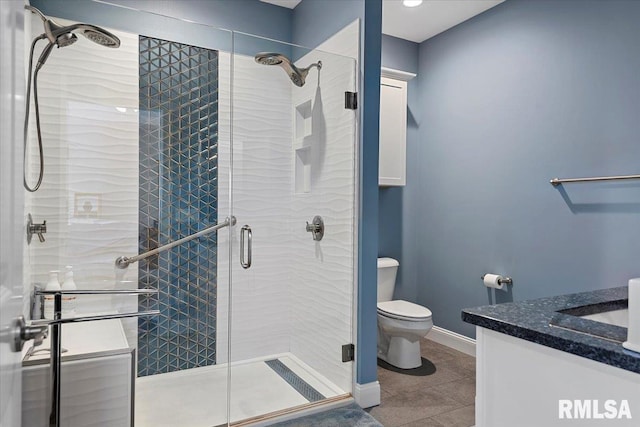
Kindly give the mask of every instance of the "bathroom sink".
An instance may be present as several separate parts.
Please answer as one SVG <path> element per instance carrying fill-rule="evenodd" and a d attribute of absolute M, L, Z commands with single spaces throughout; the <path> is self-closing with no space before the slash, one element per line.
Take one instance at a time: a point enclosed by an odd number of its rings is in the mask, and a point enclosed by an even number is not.
<path fill-rule="evenodd" d="M 622 299 L 602 303 L 583 305 L 557 311 L 555 315 L 551 318 L 550 326 L 557 327 L 606 339 L 612 341 L 621 343 L 627 340 L 628 318 L 628 303 L 627 299 Z"/>
<path fill-rule="evenodd" d="M 621 309 L 614 310 L 598 313 L 579 316 L 584 319 L 591 320 L 612 325 L 628 328 L 629 317 L 628 308 Z"/>

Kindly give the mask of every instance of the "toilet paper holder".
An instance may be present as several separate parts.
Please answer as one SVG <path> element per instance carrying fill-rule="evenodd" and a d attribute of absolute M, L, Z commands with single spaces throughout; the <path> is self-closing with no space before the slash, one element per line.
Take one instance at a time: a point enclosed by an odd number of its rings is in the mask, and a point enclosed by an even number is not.
<path fill-rule="evenodd" d="M 513 285 L 513 281 L 511 277 L 504 277 L 499 279 L 498 278 L 498 283 L 502 285 Z M 485 275 L 483 275 L 482 277 L 481 275 L 481 280 L 484 280 Z"/>

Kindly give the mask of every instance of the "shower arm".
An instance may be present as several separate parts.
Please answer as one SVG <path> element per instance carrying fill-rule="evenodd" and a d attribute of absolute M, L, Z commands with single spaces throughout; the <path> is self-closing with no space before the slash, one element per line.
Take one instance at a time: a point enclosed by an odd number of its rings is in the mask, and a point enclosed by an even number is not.
<path fill-rule="evenodd" d="M 48 21 L 47 20 L 46 16 L 38 9 L 34 7 L 29 5 L 25 5 L 24 8 L 35 14 L 44 22 Z"/>
<path fill-rule="evenodd" d="M 125 269 L 131 264 L 146 258 L 168 250 L 174 247 L 190 241 L 208 234 L 228 226 L 234 226 L 236 223 L 236 218 L 232 216 L 227 218 L 226 218 L 224 222 L 208 227 L 200 231 L 185 237 L 169 243 L 154 249 L 132 257 L 122 256 L 118 257 L 115 261 L 116 268 Z"/>

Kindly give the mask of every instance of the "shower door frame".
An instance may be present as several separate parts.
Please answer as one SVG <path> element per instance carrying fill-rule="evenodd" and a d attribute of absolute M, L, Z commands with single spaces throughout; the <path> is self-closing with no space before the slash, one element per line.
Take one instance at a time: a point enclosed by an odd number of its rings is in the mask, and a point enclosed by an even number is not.
<path fill-rule="evenodd" d="M 345 56 L 351 80 L 345 86 L 345 93 L 341 93 L 339 103 L 331 108 L 350 110 L 350 141 L 352 152 L 349 162 L 351 182 L 351 192 L 349 206 L 351 210 L 349 233 L 352 240 L 348 247 L 350 252 L 349 287 L 349 308 L 343 312 L 348 321 L 349 338 L 344 340 L 345 347 L 350 345 L 354 348 L 357 334 L 357 312 L 358 244 L 357 235 L 359 216 L 358 212 L 359 182 L 358 170 L 359 136 L 359 110 L 350 107 L 345 100 L 348 92 L 357 93 L 358 83 L 357 53 L 355 57 Z M 240 237 L 233 227 L 229 232 L 231 240 L 229 243 L 230 283 L 228 307 L 229 311 L 228 322 L 228 363 L 229 375 L 227 385 L 229 389 L 228 402 L 229 409 L 227 415 L 230 425 L 244 425 L 244 423 L 264 420 L 312 409 L 319 406 L 345 404 L 351 401 L 355 391 L 357 370 L 355 358 L 353 353 L 345 357 L 352 357 L 348 361 L 344 359 L 344 347 L 342 350 L 343 363 L 350 363 L 350 371 L 347 380 L 349 384 L 346 393 L 320 400 L 235 422 L 232 419 L 230 409 L 233 397 L 231 390 L 233 378 L 231 371 L 234 360 L 233 353 L 235 349 L 233 328 L 237 321 L 233 318 L 237 313 L 233 306 L 235 287 L 239 286 L 238 273 L 248 270 L 235 268 L 241 262 L 240 253 L 242 243 L 238 244 Z M 233 44 L 233 56 L 231 68 L 232 87 L 231 92 L 231 139 L 229 201 L 231 208 L 230 215 L 237 219 L 239 229 L 247 222 L 250 227 L 253 221 L 245 221 L 238 211 L 238 170 L 238 144 L 247 144 L 247 137 L 239 137 L 236 127 L 241 120 L 238 111 L 238 89 L 237 80 L 239 68 L 236 62 L 238 39 L 248 37 L 278 44 L 310 53 L 317 52 L 340 57 L 340 55 L 324 52 L 319 49 L 310 49 L 232 30 Z M 313 68 L 307 77 L 307 85 L 316 85 L 316 77 Z M 289 105 L 295 116 L 296 106 L 293 102 Z M 295 134 L 295 117 L 292 122 L 292 129 Z M 254 228 L 254 234 L 259 235 L 259 228 Z M 356 26 L 359 36 L 359 21 Z M 332 230 L 334 224 L 330 224 L 330 234 Z M 255 258 L 253 262 L 260 262 L 259 258 Z M 285 75 L 281 75 L 283 79 L 288 81 Z M 295 183 L 291 188 L 294 193 Z M 291 262 L 290 258 L 283 262 Z M 304 231 L 304 221 L 301 226 Z M 307 233 L 309 237 L 311 244 L 311 235 Z M 287 83 L 293 87 L 292 82 Z M 307 218 L 310 222 L 312 217 Z"/>

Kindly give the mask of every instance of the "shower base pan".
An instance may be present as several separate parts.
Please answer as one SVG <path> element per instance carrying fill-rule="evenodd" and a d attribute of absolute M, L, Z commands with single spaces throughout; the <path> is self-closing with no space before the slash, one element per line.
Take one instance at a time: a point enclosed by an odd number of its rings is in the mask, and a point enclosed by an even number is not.
<path fill-rule="evenodd" d="M 335 399 L 339 396 L 349 397 L 348 393 L 342 390 L 294 356 L 288 353 L 269 357 L 231 363 L 230 422 L 235 423 L 255 419 L 272 414 L 277 414 L 294 407 Z M 136 379 L 135 422 L 136 427 L 208 427 L 226 425 L 227 409 L 227 364 L 216 365 L 142 377 Z"/>

